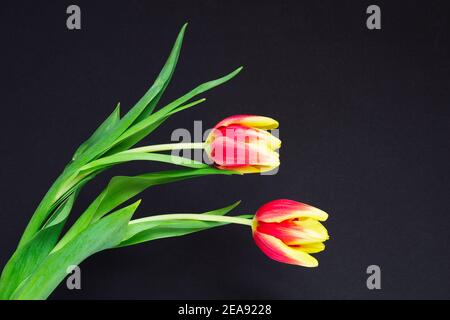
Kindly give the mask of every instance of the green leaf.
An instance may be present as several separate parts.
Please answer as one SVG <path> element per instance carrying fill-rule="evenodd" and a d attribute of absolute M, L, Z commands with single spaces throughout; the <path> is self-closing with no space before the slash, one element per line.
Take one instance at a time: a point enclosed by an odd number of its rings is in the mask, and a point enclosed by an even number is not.
<path fill-rule="evenodd" d="M 168 113 L 166 119 L 170 116 L 179 112 L 190 108 L 196 105 L 205 101 L 207 100 L 205 98 L 201 98 L 203 99 L 196 100 L 192 102 L 181 106 Z"/>
<path fill-rule="evenodd" d="M 146 221 L 145 218 L 130 221 L 124 238 L 118 247 L 128 246 L 157 239 L 180 236 L 228 224 L 229 223 L 194 220 L 171 220 L 168 217 L 168 220 L 151 221 Z M 239 205 L 240 201 L 226 207 L 203 213 L 209 215 L 225 215 Z"/>
<path fill-rule="evenodd" d="M 57 286 L 67 275 L 66 271 L 69 266 L 78 265 L 88 257 L 97 252 L 117 246 L 120 242 L 124 235 L 128 224 L 133 214 L 139 205 L 139 201 L 103 218 L 91 225 L 59 250 L 53 251 L 27 279 L 23 282 L 12 296 L 13 299 L 23 300 L 34 299 L 46 299 Z"/>
<path fill-rule="evenodd" d="M 44 197 L 39 204 L 29 222 L 22 236 L 18 245 L 18 248 L 24 246 L 27 242 L 31 240 L 36 233 L 40 230 L 42 226 L 48 218 L 62 201 L 66 197 L 76 189 L 74 185 L 70 191 L 66 192 L 62 197 L 57 198 L 56 196 L 68 177 L 73 173 L 69 165 L 65 170 L 56 180 L 47 192 Z"/>
<path fill-rule="evenodd" d="M 122 143 L 127 140 L 132 139 L 136 136 L 142 136 L 143 132 L 147 132 L 148 128 L 153 125 L 157 122 L 162 120 L 170 114 L 173 114 L 174 111 L 188 101 L 197 95 L 209 90 L 224 83 L 228 81 L 238 74 L 242 70 L 242 66 L 231 73 L 225 76 L 218 79 L 207 82 L 200 85 L 186 94 L 172 102 L 163 108 L 154 113 L 135 125 L 131 127 L 125 132 L 116 140 L 115 145 Z M 179 109 L 181 110 L 185 108 Z"/>
<path fill-rule="evenodd" d="M 144 138 L 159 127 L 163 123 L 172 115 L 178 112 L 192 107 L 205 101 L 206 99 L 203 98 L 184 105 L 172 111 L 165 116 L 149 125 L 144 129 L 132 135 L 127 138 L 116 144 L 104 154 L 106 156 L 120 152 L 129 148 L 133 146 Z"/>
<path fill-rule="evenodd" d="M 59 237 L 61 231 L 73 206 L 77 193 L 75 192 L 61 204 L 55 212 L 52 219 L 43 229 L 36 233 L 32 239 L 23 246 L 17 249 L 3 270 L 0 280 L 0 299 L 8 299 L 20 283 L 29 276 L 48 255 L 52 251 Z"/>
<path fill-rule="evenodd" d="M 177 156 L 164 154 L 154 153 L 137 152 L 129 153 L 123 152 L 96 160 L 86 165 L 81 168 L 79 173 L 82 175 L 91 173 L 113 165 L 127 162 L 132 161 L 154 161 L 178 165 L 193 168 L 205 168 L 209 167 L 209 166 L 201 162 Z"/>
<path fill-rule="evenodd" d="M 164 184 L 183 180 L 213 174 L 223 174 L 228 175 L 237 173 L 229 171 L 212 168 L 205 168 L 203 169 L 189 169 L 165 171 L 134 176 L 119 176 L 112 178 L 109 184 L 78 219 L 58 244 L 56 248 L 61 248 L 79 233 L 92 223 L 96 221 L 109 212 L 126 201 L 130 199 L 146 189 L 152 186 Z"/>
<path fill-rule="evenodd" d="M 160 87 L 158 94 L 154 97 L 146 99 L 143 96 L 144 104 L 146 100 L 150 101 L 144 109 L 136 120 L 135 123 L 139 122 L 145 118 L 152 113 L 169 83 L 171 79 L 175 69 L 179 56 L 184 35 L 187 24 L 185 23 L 182 28 L 174 46 L 174 48 L 166 63 L 164 67 L 161 71 L 156 81 L 157 81 Z"/>
<path fill-rule="evenodd" d="M 120 120 L 120 102 L 115 109 L 111 114 L 97 129 L 88 140 L 87 140 L 81 145 L 79 147 L 74 154 L 72 160 L 76 161 L 81 154 L 87 149 L 95 145 L 99 141 L 106 136 L 113 130 L 115 129 Z"/>
<path fill-rule="evenodd" d="M 111 132 L 96 143 L 85 150 L 82 154 L 77 156 L 77 161 L 84 164 L 95 158 L 111 148 L 117 138 L 123 134 L 129 127 L 136 123 L 142 114 L 146 116 L 152 112 L 162 93 L 168 85 L 177 63 L 185 31 L 187 25 L 185 24 L 180 31 L 168 59 L 167 60 L 159 75 L 151 87 L 145 94 L 125 116 L 120 121 Z"/>

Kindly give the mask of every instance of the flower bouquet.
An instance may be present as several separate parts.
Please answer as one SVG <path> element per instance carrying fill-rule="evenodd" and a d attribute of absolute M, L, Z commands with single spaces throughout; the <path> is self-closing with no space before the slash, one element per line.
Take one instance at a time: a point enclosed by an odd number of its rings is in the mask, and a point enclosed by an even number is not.
<path fill-rule="evenodd" d="M 238 175 L 271 171 L 280 165 L 279 155 L 276 151 L 281 145 L 281 141 L 269 131 L 278 127 L 278 122 L 269 117 L 250 115 L 235 115 L 219 121 L 203 143 L 173 143 L 134 147 L 173 115 L 206 101 L 195 97 L 230 80 L 240 72 L 240 68 L 220 78 L 202 84 L 163 107 L 159 107 L 159 101 L 170 81 L 177 63 L 186 27 L 184 24 L 166 62 L 154 83 L 141 99 L 122 117 L 119 105 L 94 132 L 75 152 L 72 158 L 47 192 L 35 211 L 22 235 L 17 248 L 3 269 L 0 280 L 0 299 L 46 299 L 65 277 L 67 268 L 78 265 L 84 260 L 99 251 L 128 246 L 164 238 L 181 236 L 233 223 L 249 227 L 257 246 L 268 256 L 276 261 L 308 267 L 315 267 L 319 262 L 310 254 L 322 251 L 329 234 L 320 222 L 328 218 L 324 211 L 296 201 L 282 199 L 269 202 L 261 206 L 254 215 L 228 215 L 239 203 L 202 213 L 165 214 L 133 219 L 133 215 L 138 208 L 141 200 L 126 203 L 149 187 L 210 175 Z M 168 163 L 174 166 L 173 170 L 147 173 L 135 176 L 114 176 L 105 188 L 68 229 L 64 228 L 77 198 L 85 185 L 109 168 L 131 161 L 148 161 Z M 167 153 L 173 150 L 202 149 L 210 159 L 209 164 Z"/>

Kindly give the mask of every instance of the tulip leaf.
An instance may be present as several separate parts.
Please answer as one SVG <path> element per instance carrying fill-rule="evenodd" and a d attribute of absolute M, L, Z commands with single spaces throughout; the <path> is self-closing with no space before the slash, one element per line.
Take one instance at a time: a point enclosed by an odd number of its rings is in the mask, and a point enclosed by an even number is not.
<path fill-rule="evenodd" d="M 85 141 L 76 151 L 73 156 L 73 161 L 76 161 L 81 154 L 87 149 L 94 145 L 104 137 L 114 130 L 120 120 L 120 102 L 115 109 L 111 114 L 97 129 L 88 140 Z"/>
<path fill-rule="evenodd" d="M 156 96 L 146 98 L 145 96 L 141 99 L 144 100 L 144 104 L 148 99 L 149 103 L 147 105 L 137 118 L 135 122 L 139 122 L 145 118 L 152 113 L 169 83 L 173 75 L 179 56 L 187 23 L 182 26 L 182 28 L 175 43 L 174 48 L 167 61 L 165 66 L 161 71 L 155 83 L 160 88 Z"/>
<path fill-rule="evenodd" d="M 156 105 L 162 93 L 167 86 L 171 78 L 177 63 L 185 31 L 187 25 L 185 24 L 180 31 L 170 54 L 165 64 L 157 78 L 151 87 L 126 115 L 125 115 L 108 135 L 102 135 L 102 138 L 95 143 L 86 148 L 82 154 L 78 153 L 76 160 L 83 164 L 88 162 L 109 149 L 114 144 L 116 139 L 124 133 L 129 128 L 135 124 L 137 120 L 142 121 L 141 115 L 146 116 L 152 112 Z"/>
<path fill-rule="evenodd" d="M 213 174 L 222 174 L 226 175 L 235 174 L 234 172 L 207 167 L 203 169 L 187 169 L 166 171 L 151 173 L 135 176 L 119 176 L 112 178 L 108 185 L 77 220 L 65 235 L 62 240 L 58 243 L 57 248 L 62 247 L 79 233 L 92 223 L 96 221 L 109 212 L 146 189 L 152 186 L 170 183 L 183 180 Z"/>
<path fill-rule="evenodd" d="M 27 299 L 46 299 L 67 274 L 68 267 L 78 265 L 89 256 L 100 251 L 117 246 L 120 242 L 124 235 L 129 221 L 139 204 L 139 201 L 103 218 L 91 225 L 66 244 L 61 250 L 52 251 L 37 268 L 18 288 L 13 294 L 11 298 L 20 300 Z"/>
<path fill-rule="evenodd" d="M 59 206 L 55 212 L 52 221 L 41 230 L 34 235 L 34 237 L 23 246 L 17 249 L 3 270 L 0 281 L 0 299 L 7 299 L 12 294 L 19 284 L 31 274 L 35 269 L 48 255 L 54 247 L 59 237 L 61 231 L 73 206 L 76 197 L 78 192 L 75 192 L 62 203 Z"/>
<path fill-rule="evenodd" d="M 165 115 L 165 116 L 159 119 L 148 125 L 145 129 L 140 131 L 117 143 L 109 150 L 104 155 L 110 155 L 127 149 L 133 146 L 159 127 L 163 123 L 172 115 L 178 112 L 192 107 L 201 103 L 207 100 L 203 98 L 181 106 Z"/>
<path fill-rule="evenodd" d="M 177 156 L 164 154 L 155 153 L 135 152 L 131 153 L 123 152 L 117 154 L 102 158 L 94 161 L 86 165 L 81 168 L 79 173 L 82 175 L 88 173 L 94 172 L 100 169 L 114 165 L 131 161 L 154 161 L 168 163 L 193 168 L 205 168 L 209 167 L 209 166 L 200 162 L 193 160 Z"/>
<path fill-rule="evenodd" d="M 229 74 L 218 79 L 207 82 L 200 85 L 181 97 L 175 100 L 161 109 L 154 113 L 135 125 L 131 127 L 125 132 L 116 140 L 115 144 L 119 144 L 126 140 L 130 139 L 136 135 L 140 135 L 156 122 L 160 121 L 176 110 L 185 103 L 197 95 L 209 90 L 224 83 L 228 81 L 238 74 L 242 70 L 242 66 Z"/>

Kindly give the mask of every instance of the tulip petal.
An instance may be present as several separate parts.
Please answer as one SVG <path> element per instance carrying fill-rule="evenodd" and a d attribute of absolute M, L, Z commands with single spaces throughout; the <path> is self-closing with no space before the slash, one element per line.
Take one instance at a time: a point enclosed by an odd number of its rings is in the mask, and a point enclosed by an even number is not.
<path fill-rule="evenodd" d="M 320 242 L 316 243 L 306 244 L 299 246 L 300 247 L 296 250 L 300 250 L 307 253 L 317 253 L 322 251 L 325 250 L 325 244 Z"/>
<path fill-rule="evenodd" d="M 248 143 L 252 143 L 263 144 L 272 150 L 280 149 L 281 145 L 281 140 L 273 135 L 269 132 L 265 130 L 261 129 L 254 128 L 248 129 L 243 129 L 243 127 L 239 127 L 241 128 L 236 129 L 236 136 L 244 136 L 244 140 L 248 141 Z"/>
<path fill-rule="evenodd" d="M 225 170 L 229 170 L 237 172 L 244 174 L 253 173 L 260 173 L 267 172 L 273 170 L 279 166 L 262 166 L 254 165 L 256 166 L 246 165 L 241 166 L 235 165 L 237 166 L 228 165 L 230 166 L 217 166 L 217 168 Z"/>
<path fill-rule="evenodd" d="M 259 208 L 256 214 L 257 220 L 269 223 L 274 222 L 281 222 L 286 220 L 304 218 L 312 218 L 321 221 L 325 221 L 328 217 L 327 213 L 319 209 L 309 205 L 302 203 L 286 199 L 282 199 L 278 200 L 275 200 L 268 203 Z"/>
<path fill-rule="evenodd" d="M 225 136 L 231 138 L 238 139 L 243 142 L 250 143 L 250 142 L 261 143 L 265 144 L 273 150 L 279 149 L 281 146 L 281 140 L 266 130 L 234 124 L 226 127 L 221 127 L 213 130 L 214 134 L 214 137 Z"/>
<path fill-rule="evenodd" d="M 320 239 L 321 242 L 329 239 L 328 231 L 327 230 L 318 220 L 311 218 L 300 218 L 302 219 L 292 221 L 292 223 L 298 227 L 299 228 L 305 231 L 310 237 L 314 237 L 315 238 Z"/>
<path fill-rule="evenodd" d="M 215 138 L 212 143 L 209 154 L 213 161 L 220 166 L 253 166 L 276 167 L 280 165 L 279 154 L 271 149 L 267 145 L 260 143 L 247 143 L 232 139 L 232 138 L 220 136 Z"/>
<path fill-rule="evenodd" d="M 235 124 L 242 125 L 249 127 L 251 127 L 268 130 L 277 128 L 279 124 L 277 121 L 271 118 L 262 116 L 252 115 L 235 115 L 226 118 L 219 122 L 215 127 L 216 128 L 227 126 Z"/>
<path fill-rule="evenodd" d="M 272 236 L 256 231 L 254 234 L 254 240 L 257 245 L 266 255 L 272 259 L 280 262 L 308 267 L 318 267 L 318 261 L 308 253 L 301 250 L 295 249 L 290 247 L 284 243 L 280 240 Z"/>
<path fill-rule="evenodd" d="M 260 221 L 257 222 L 256 230 L 262 233 L 271 235 L 279 239 L 288 245 L 300 245 L 321 242 L 325 241 L 329 239 L 328 233 L 326 229 L 319 221 L 309 218 L 299 221 L 286 220 L 280 223 L 267 223 Z"/>

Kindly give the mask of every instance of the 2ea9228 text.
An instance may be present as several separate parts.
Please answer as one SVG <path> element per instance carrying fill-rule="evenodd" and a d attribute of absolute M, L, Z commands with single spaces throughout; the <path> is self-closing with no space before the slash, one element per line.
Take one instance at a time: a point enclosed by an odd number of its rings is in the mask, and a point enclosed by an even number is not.
<path fill-rule="evenodd" d="M 178 315 L 192 315 L 203 316 L 207 318 L 213 315 L 226 315 L 230 316 L 237 315 L 269 315 L 272 313 L 272 309 L 271 305 L 267 304 L 223 304 L 219 306 L 202 306 L 186 304 L 178 307 Z"/>

